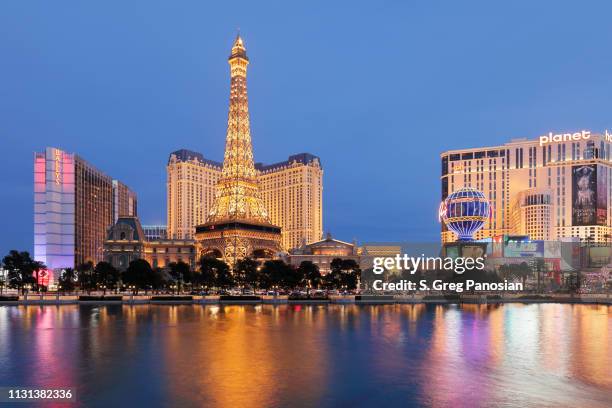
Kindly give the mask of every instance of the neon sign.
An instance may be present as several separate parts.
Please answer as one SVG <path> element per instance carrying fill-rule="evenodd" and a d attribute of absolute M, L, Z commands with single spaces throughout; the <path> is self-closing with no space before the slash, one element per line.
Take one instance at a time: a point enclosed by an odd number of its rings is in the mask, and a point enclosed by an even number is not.
<path fill-rule="evenodd" d="M 61 182 L 61 167 L 60 169 L 61 161 L 61 152 L 57 150 L 55 152 L 55 181 L 58 186 Z"/>
<path fill-rule="evenodd" d="M 581 132 L 572 133 L 554 134 L 550 131 L 548 135 L 543 135 L 539 137 L 540 146 L 551 143 L 557 143 L 561 142 L 570 141 L 589 140 L 591 136 L 591 132 L 586 130 L 582 130 Z"/>

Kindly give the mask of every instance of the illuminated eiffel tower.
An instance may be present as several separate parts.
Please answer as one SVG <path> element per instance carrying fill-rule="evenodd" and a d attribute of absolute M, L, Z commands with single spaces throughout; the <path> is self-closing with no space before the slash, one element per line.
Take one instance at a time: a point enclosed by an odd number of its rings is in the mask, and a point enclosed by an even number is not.
<path fill-rule="evenodd" d="M 210 256 L 222 259 L 232 266 L 237 260 L 247 257 L 258 258 L 272 258 L 280 251 L 281 229 L 271 223 L 260 193 L 253 157 L 249 118 L 246 75 L 249 62 L 242 38 L 238 35 L 234 42 L 229 60 L 231 78 L 230 89 L 230 99 L 225 151 L 222 174 L 217 184 L 215 200 L 205 224 L 196 226 L 196 246 L 199 256 Z"/>

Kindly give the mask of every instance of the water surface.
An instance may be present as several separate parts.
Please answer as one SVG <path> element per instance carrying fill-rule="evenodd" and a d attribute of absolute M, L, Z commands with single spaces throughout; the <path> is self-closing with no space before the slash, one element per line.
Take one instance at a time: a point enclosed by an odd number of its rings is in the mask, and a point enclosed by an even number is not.
<path fill-rule="evenodd" d="M 500 306 L 446 306 L 404 305 L 365 306 L 347 305 L 316 306 L 270 305 L 246 306 L 159 305 L 109 306 L 0 306 L 0 386 L 76 387 L 78 403 L 70 406 L 103 407 L 143 406 L 154 407 L 198 407 L 202 406 L 237 407 L 333 406 L 534 407 L 609 407 L 612 401 L 612 307 L 550 304 L 528 305 L 515 304 Z"/>

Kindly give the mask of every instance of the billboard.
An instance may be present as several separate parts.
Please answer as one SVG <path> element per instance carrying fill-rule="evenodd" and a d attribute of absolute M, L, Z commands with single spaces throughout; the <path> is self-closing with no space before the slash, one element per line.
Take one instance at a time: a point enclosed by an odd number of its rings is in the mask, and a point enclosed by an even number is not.
<path fill-rule="evenodd" d="M 518 242 L 509 242 L 505 244 L 503 249 L 504 257 L 509 258 L 535 258 L 537 257 L 542 258 L 544 255 L 544 241 L 520 241 Z"/>
<path fill-rule="evenodd" d="M 597 166 L 595 165 L 586 165 L 582 166 L 572 166 L 572 225 L 576 226 L 595 225 L 597 222 Z"/>
<path fill-rule="evenodd" d="M 607 169 L 601 166 L 598 166 L 597 177 L 597 220 L 597 225 L 607 225 L 608 199 L 608 175 L 606 170 Z"/>

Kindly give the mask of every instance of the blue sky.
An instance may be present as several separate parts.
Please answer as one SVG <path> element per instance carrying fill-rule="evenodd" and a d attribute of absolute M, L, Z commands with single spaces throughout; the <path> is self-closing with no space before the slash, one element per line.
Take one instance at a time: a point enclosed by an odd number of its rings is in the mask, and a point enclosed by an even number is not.
<path fill-rule="evenodd" d="M 439 198 L 439 153 L 447 149 L 499 144 L 516 137 L 535 137 L 550 130 L 583 129 L 601 130 L 612 125 L 612 7 L 604 2 L 516 1 L 512 2 L 398 1 L 219 2 L 146 0 L 90 2 L 5 0 L 0 3 L 0 149 L 0 200 L 3 232 L 0 236 L 0 254 L 14 248 L 31 250 L 33 235 L 33 152 L 50 145 L 77 153 L 107 173 L 127 183 L 137 192 L 142 223 L 165 223 L 165 166 L 169 152 L 183 147 L 195 150 L 214 160 L 222 159 L 229 92 L 228 53 L 239 26 L 251 60 L 248 80 L 253 141 L 256 161 L 275 162 L 302 151 L 319 155 L 324 165 L 324 228 L 344 240 L 379 241 L 437 240 L 439 230 L 436 215 Z"/>

